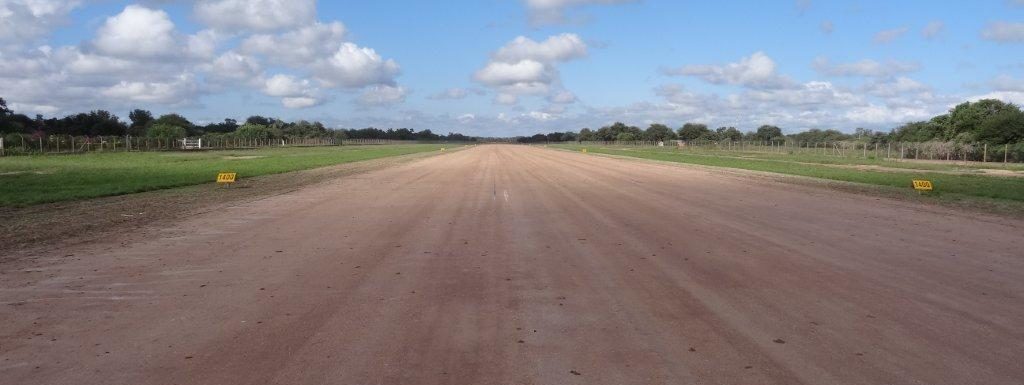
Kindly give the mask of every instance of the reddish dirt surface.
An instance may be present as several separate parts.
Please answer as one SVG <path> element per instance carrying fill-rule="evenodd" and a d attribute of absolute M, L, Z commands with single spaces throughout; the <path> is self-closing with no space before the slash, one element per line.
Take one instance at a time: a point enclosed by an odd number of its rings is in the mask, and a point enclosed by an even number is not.
<path fill-rule="evenodd" d="M 686 167 L 626 160 L 529 147 L 486 145 L 336 180 L 198 215 L 175 224 L 143 228 L 116 241 L 97 241 L 11 259 L 0 267 L 0 384 L 1020 384 L 1024 379 L 1024 222 Z"/>

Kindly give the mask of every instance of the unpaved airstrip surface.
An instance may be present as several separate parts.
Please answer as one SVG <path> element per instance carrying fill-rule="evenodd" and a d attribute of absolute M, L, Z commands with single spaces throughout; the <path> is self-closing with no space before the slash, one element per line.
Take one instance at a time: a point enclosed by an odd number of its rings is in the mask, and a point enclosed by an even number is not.
<path fill-rule="evenodd" d="M 699 168 L 619 159 L 527 146 L 483 145 L 373 171 L 341 177 L 290 192 L 197 215 L 169 225 L 142 227 L 115 238 L 44 250 L 0 265 L 0 384 L 987 384 L 1024 383 L 1024 222 Z"/>

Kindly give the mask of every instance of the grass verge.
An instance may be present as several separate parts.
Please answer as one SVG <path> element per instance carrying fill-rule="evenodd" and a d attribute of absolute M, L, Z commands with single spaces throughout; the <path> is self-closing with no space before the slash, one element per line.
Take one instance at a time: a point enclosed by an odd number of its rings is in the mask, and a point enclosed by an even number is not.
<path fill-rule="evenodd" d="M 0 207 L 7 206 L 19 207 L 37 204 L 134 193 L 213 182 L 217 173 L 224 171 L 237 172 L 241 178 L 281 173 L 359 161 L 440 150 L 444 145 L 436 144 L 278 148 L 240 151 L 101 153 L 59 156 L 24 156 L 0 158 Z"/>
<path fill-rule="evenodd" d="M 586 147 L 588 152 L 673 162 L 775 173 L 899 188 L 910 188 L 912 179 L 925 179 L 933 181 L 937 190 L 929 194 L 946 199 L 981 198 L 1015 202 L 1024 202 L 1024 178 L 940 173 L 933 170 L 918 170 L 914 172 L 893 172 L 881 170 L 865 170 L 843 167 L 837 167 L 833 164 L 808 164 L 806 157 L 796 161 L 784 160 L 776 158 L 745 158 L 733 156 L 714 156 L 707 153 L 693 154 L 676 150 L 636 148 L 604 148 Z M 554 147 L 578 151 L 584 147 L 573 145 L 560 145 Z M 934 166 L 926 165 L 929 169 Z"/>

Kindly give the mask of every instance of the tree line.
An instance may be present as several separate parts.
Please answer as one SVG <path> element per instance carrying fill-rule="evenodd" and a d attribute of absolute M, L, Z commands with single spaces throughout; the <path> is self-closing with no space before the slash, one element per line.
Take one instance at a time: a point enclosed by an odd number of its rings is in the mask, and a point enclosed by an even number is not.
<path fill-rule="evenodd" d="M 734 127 L 719 127 L 713 130 L 701 123 L 687 123 L 675 130 L 663 124 L 655 123 L 644 129 L 619 122 L 593 130 L 587 127 L 577 132 L 557 132 L 518 137 L 517 141 L 521 143 L 602 141 L 648 141 L 657 142 L 671 140 L 696 141 L 793 141 L 807 143 L 854 141 L 870 143 L 919 142 L 935 141 L 965 143 L 986 143 L 994 145 L 1024 143 L 1024 112 L 1016 105 L 996 100 L 986 99 L 975 102 L 965 102 L 950 109 L 948 113 L 937 116 L 927 121 L 906 123 L 887 132 L 858 128 L 849 134 L 833 129 L 812 129 L 798 133 L 785 135 L 780 127 L 773 125 L 763 125 L 753 130 L 744 132 Z"/>
<path fill-rule="evenodd" d="M 0 135 L 28 135 L 34 137 L 50 135 L 85 136 L 126 136 L 177 139 L 188 137 L 211 136 L 237 137 L 246 139 L 313 138 L 411 140 L 430 141 L 473 141 L 477 139 L 458 133 L 440 135 L 428 130 L 418 131 L 408 128 L 382 130 L 377 128 L 349 129 L 332 129 L 317 121 L 300 120 L 295 122 L 287 122 L 280 119 L 255 115 L 241 122 L 229 118 L 221 122 L 202 125 L 193 123 L 180 114 L 172 113 L 156 117 L 149 111 L 141 109 L 131 110 L 127 121 L 123 121 L 117 116 L 104 109 L 68 115 L 62 118 L 45 118 L 38 114 L 34 118 L 21 114 L 15 113 L 8 108 L 5 100 L 0 97 Z"/>

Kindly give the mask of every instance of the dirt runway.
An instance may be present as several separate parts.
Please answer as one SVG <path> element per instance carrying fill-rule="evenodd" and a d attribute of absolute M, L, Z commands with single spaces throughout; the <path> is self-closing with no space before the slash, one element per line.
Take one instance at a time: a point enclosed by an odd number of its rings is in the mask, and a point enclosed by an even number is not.
<path fill-rule="evenodd" d="M 1022 222 L 715 171 L 521 146 L 483 145 L 377 171 L 337 179 L 297 191 L 193 217 L 166 228 L 141 228 L 117 240 L 102 240 L 0 264 L 0 384 L 989 384 L 1024 384 L 1024 228 Z"/>

